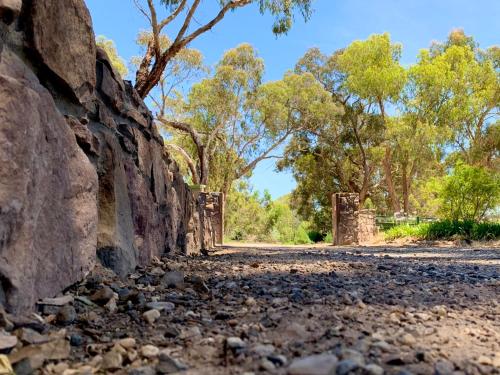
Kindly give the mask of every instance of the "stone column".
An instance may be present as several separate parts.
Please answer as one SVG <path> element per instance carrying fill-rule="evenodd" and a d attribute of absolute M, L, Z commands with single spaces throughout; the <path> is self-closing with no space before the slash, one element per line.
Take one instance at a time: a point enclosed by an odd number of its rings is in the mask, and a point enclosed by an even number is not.
<path fill-rule="evenodd" d="M 335 193 L 332 197 L 332 232 L 334 240 L 333 244 L 337 246 L 359 244 L 359 239 L 358 235 L 359 229 L 359 195 L 355 193 Z"/>

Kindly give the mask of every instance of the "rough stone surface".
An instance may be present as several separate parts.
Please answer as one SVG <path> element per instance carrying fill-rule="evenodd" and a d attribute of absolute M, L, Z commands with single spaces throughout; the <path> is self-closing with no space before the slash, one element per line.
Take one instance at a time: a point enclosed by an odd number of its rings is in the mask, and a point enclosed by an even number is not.
<path fill-rule="evenodd" d="M 83 0 L 66 0 L 62 3 L 58 1 L 38 0 L 32 0 L 29 17 L 32 35 L 32 41 L 34 49 L 39 55 L 42 62 L 74 91 L 77 98 L 84 101 L 89 100 L 96 82 L 95 61 L 96 53 L 95 38 L 92 26 L 92 20 Z"/>
<path fill-rule="evenodd" d="M 204 210 L 183 180 L 178 167 L 164 149 L 163 141 L 153 123 L 152 115 L 129 82 L 124 82 L 112 66 L 104 51 L 96 48 L 90 15 L 83 0 L 31 0 L 24 3 L 17 22 L 2 16 L 8 8 L 17 17 L 20 1 L 0 0 L 0 156 L 0 302 L 13 312 L 31 308 L 38 299 L 55 296 L 58 292 L 83 278 L 98 260 L 122 277 L 165 253 L 197 254 L 212 244 L 211 233 L 203 219 Z"/>
<path fill-rule="evenodd" d="M 97 175 L 89 160 L 76 143 L 74 135 L 57 109 L 51 95 L 39 82 L 37 78 L 18 57 L 5 48 L 1 54 L 0 71 L 0 161 L 2 165 L 0 172 L 0 281 L 1 295 L 5 295 L 7 307 L 18 310 L 32 307 L 39 298 L 52 296 L 65 287 L 81 279 L 94 265 L 97 228 Z"/>
<path fill-rule="evenodd" d="M 7 24 L 12 23 L 14 19 L 18 16 L 21 10 L 22 4 L 22 0 L 0 0 L 0 19 Z"/>

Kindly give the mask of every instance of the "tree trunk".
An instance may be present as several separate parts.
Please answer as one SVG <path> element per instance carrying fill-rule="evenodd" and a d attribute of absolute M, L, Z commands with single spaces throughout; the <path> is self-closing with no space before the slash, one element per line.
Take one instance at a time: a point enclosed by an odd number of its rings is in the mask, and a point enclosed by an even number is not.
<path fill-rule="evenodd" d="M 208 185 L 209 179 L 209 159 L 207 150 L 203 146 L 202 148 L 199 152 L 200 164 L 200 184 L 203 185 Z"/>
<path fill-rule="evenodd" d="M 392 177 L 392 157 L 390 148 L 386 145 L 385 153 L 385 157 L 383 161 L 384 172 L 385 174 L 385 179 L 389 196 L 394 213 L 396 212 L 400 212 L 401 208 L 399 200 L 397 196 L 394 184 Z"/>
<path fill-rule="evenodd" d="M 403 162 L 402 169 L 402 183 L 403 203 L 403 209 L 406 214 L 410 213 L 409 212 L 409 182 L 407 172 L 407 164 Z"/>

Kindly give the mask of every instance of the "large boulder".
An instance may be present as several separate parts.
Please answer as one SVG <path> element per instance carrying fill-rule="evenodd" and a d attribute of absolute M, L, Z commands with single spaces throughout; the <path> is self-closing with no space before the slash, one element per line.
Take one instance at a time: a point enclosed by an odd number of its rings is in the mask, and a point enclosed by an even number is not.
<path fill-rule="evenodd" d="M 97 175 L 95 169 L 77 143 L 75 135 L 58 110 L 49 91 L 40 84 L 37 78 L 18 57 L 5 47 L 1 55 L 0 66 L 0 155 L 0 266 L 0 303 L 8 306 L 10 310 L 17 312 L 32 308 L 38 298 L 53 296 L 61 290 L 83 278 L 94 267 L 97 236 Z"/>
<path fill-rule="evenodd" d="M 92 26 L 92 21 L 88 10 L 83 0 L 67 0 L 63 2 L 56 0 L 31 0 L 31 7 L 27 13 L 33 47 L 42 63 L 70 87 L 77 99 L 83 102 L 90 100 L 96 81 L 96 54 L 95 37 Z"/>

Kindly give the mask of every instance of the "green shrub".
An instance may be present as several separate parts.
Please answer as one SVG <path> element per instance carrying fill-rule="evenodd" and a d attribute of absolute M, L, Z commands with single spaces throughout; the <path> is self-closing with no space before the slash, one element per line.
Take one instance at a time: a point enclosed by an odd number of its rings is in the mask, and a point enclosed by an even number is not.
<path fill-rule="evenodd" d="M 431 223 L 424 223 L 417 225 L 401 225 L 393 227 L 385 232 L 385 239 L 390 240 L 401 238 L 412 237 L 424 240 L 439 240 L 462 239 L 475 240 L 479 241 L 484 240 L 491 240 L 500 239 L 500 223 L 491 223 L 487 222 L 477 223 L 473 221 L 458 221 L 444 220 Z"/>
<path fill-rule="evenodd" d="M 324 240 L 325 243 L 332 244 L 333 242 L 333 237 L 332 232 L 328 232 L 325 237 Z"/>
<path fill-rule="evenodd" d="M 463 164 L 458 164 L 454 169 L 451 175 L 445 177 L 441 180 L 438 189 L 438 195 L 440 202 L 440 207 L 439 211 L 444 218 L 454 222 L 463 221 L 467 222 L 472 221 L 478 222 L 484 219 L 486 214 L 500 203 L 500 179 L 498 174 L 482 167 L 476 167 Z M 443 230 L 466 230 L 467 228 L 462 228 L 461 224 L 446 224 Z M 466 226 L 470 224 L 463 224 Z"/>
<path fill-rule="evenodd" d="M 310 240 L 315 243 L 321 242 L 324 240 L 325 236 L 324 234 L 318 231 L 316 231 L 312 230 L 307 233 Z"/>
<path fill-rule="evenodd" d="M 307 244 L 311 244 L 312 242 L 308 235 L 307 230 L 307 225 L 303 222 L 302 222 L 297 229 L 294 235 L 294 238 L 293 243 L 297 245 Z"/>

